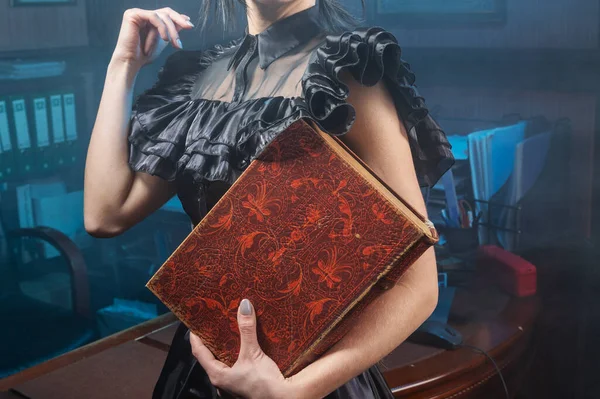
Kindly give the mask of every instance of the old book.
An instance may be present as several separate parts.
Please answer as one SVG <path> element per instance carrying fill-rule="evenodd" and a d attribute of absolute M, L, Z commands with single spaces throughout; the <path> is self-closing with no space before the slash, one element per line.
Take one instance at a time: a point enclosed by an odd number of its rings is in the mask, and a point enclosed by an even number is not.
<path fill-rule="evenodd" d="M 219 360 L 230 366 L 236 362 L 239 353 L 238 306 L 243 297 L 252 301 L 257 313 L 259 342 L 265 353 L 275 361 L 285 376 L 293 375 L 325 352 L 347 332 L 358 314 L 383 291 L 393 285 L 407 268 L 429 247 L 438 240 L 434 226 L 402 200 L 338 139 L 317 130 L 301 120 L 279 135 L 248 167 L 151 279 L 146 286 L 197 335 Z"/>

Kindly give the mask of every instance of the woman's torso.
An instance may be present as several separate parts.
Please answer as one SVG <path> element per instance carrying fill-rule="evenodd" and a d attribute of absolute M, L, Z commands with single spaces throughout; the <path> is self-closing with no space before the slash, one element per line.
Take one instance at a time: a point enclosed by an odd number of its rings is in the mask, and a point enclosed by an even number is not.
<path fill-rule="evenodd" d="M 149 173 L 175 182 L 178 195 L 193 224 L 197 224 L 259 153 L 279 134 L 298 119 L 309 118 L 319 125 L 326 133 L 342 135 L 350 130 L 355 118 L 355 109 L 347 102 L 348 88 L 339 76 L 346 71 L 363 85 L 373 85 L 381 81 L 385 82 L 407 131 L 415 168 L 422 185 L 433 185 L 452 164 L 453 158 L 445 135 L 429 114 L 414 85 L 414 77 L 407 64 L 400 59 L 400 48 L 392 35 L 380 28 L 363 29 L 327 36 L 318 19 L 318 10 L 314 7 L 275 23 L 259 35 L 248 35 L 225 46 L 217 46 L 208 51 L 179 51 L 170 56 L 160 73 L 158 82 L 135 100 L 130 136 L 130 166 L 136 171 Z M 199 369 L 182 332 L 176 337 L 155 391 L 155 398 L 165 399 L 182 398 L 176 392 L 203 390 L 210 395 L 215 393 Z M 377 367 L 372 367 L 334 392 L 328 398 L 369 398 L 392 397 Z M 194 383 L 187 381 L 195 371 L 199 376 Z"/>
<path fill-rule="evenodd" d="M 247 35 L 224 46 L 217 46 L 208 52 L 189 54 L 198 62 L 200 71 L 190 86 L 190 99 L 198 103 L 204 111 L 197 114 L 196 124 L 204 127 L 196 130 L 202 138 L 199 142 L 188 136 L 188 145 L 197 148 L 189 150 L 191 163 L 202 162 L 206 168 L 206 154 L 194 158 L 194 153 L 211 152 L 207 147 L 221 145 L 228 149 L 214 165 L 213 174 L 206 180 L 184 176 L 178 181 L 178 193 L 192 221 L 196 224 L 250 163 L 252 157 L 274 136 L 267 131 L 284 130 L 277 124 L 288 124 L 297 118 L 294 114 L 306 115 L 303 94 L 303 82 L 309 62 L 318 48 L 323 44 L 326 36 L 318 22 L 314 10 L 296 16 L 296 21 L 286 21 L 285 27 L 277 25 L 258 35 Z M 248 141 L 249 137 L 259 139 L 255 141 Z"/>

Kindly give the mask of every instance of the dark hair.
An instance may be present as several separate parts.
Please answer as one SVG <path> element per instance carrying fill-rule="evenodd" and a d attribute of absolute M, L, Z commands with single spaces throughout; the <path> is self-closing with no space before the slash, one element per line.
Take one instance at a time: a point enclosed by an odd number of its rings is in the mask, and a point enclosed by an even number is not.
<path fill-rule="evenodd" d="M 201 5 L 198 24 L 202 32 L 208 26 L 208 22 L 212 12 L 216 18 L 218 23 L 227 31 L 233 31 L 236 27 L 236 3 L 245 8 L 246 4 L 245 0 L 200 0 Z M 339 2 L 339 0 L 317 0 L 320 14 L 320 19 L 324 29 L 329 32 L 337 32 L 351 28 L 359 24 L 360 20 L 356 18 L 346 10 Z M 360 0 L 364 11 L 365 4 L 365 0 Z"/>

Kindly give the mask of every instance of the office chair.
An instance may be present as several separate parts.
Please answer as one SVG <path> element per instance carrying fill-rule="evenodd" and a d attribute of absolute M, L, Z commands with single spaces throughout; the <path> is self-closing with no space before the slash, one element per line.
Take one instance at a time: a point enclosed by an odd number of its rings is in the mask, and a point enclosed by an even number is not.
<path fill-rule="evenodd" d="M 3 278 L 2 297 L 0 304 L 0 320 L 2 324 L 0 331 L 0 341 L 3 349 L 0 358 L 0 379 L 6 377 L 60 355 L 92 341 L 97 337 L 95 325 L 90 310 L 89 288 L 86 263 L 81 252 L 69 238 L 59 231 L 46 227 L 38 227 L 9 231 L 7 237 L 10 259 L 7 278 Z M 31 298 L 23 293 L 19 284 L 26 265 L 22 264 L 22 242 L 26 239 L 35 239 L 48 243 L 59 251 L 61 260 L 68 266 L 71 282 L 72 309 L 68 310 Z"/>

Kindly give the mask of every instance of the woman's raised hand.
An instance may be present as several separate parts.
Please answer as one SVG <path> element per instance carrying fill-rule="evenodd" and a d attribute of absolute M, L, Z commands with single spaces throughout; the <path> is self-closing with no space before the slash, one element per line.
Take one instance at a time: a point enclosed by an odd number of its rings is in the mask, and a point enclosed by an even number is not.
<path fill-rule="evenodd" d="M 167 7 L 155 10 L 147 10 L 136 8 L 129 9 L 124 12 L 122 24 L 116 47 L 113 54 L 113 59 L 131 64 L 139 68 L 155 60 L 170 42 L 175 47 L 181 49 L 182 45 L 179 36 L 179 32 L 184 29 L 190 29 L 194 27 L 189 17 Z"/>

